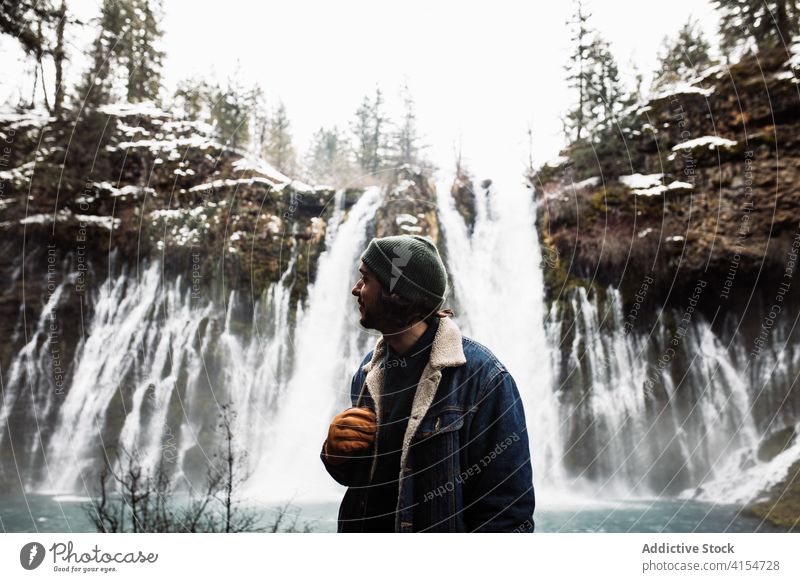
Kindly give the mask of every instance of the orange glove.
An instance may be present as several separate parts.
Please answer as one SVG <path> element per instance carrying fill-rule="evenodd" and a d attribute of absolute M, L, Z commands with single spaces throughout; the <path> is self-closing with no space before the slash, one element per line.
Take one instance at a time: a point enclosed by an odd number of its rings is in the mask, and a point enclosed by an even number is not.
<path fill-rule="evenodd" d="M 364 407 L 352 407 L 337 415 L 330 424 L 328 436 L 323 447 L 324 461 L 331 464 L 340 464 L 348 460 L 348 457 L 368 450 L 374 441 L 377 430 L 376 414 L 371 409 Z"/>

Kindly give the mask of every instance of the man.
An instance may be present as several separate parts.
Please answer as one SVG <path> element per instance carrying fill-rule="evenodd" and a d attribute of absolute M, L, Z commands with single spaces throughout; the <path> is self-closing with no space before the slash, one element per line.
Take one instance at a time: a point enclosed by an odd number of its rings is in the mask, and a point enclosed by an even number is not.
<path fill-rule="evenodd" d="M 534 493 L 527 431 L 522 403 L 514 379 L 487 348 L 461 335 L 448 310 L 440 311 L 447 291 L 447 273 L 436 247 L 425 237 L 404 235 L 373 239 L 362 255 L 359 269 L 361 277 L 351 291 L 358 300 L 361 326 L 382 332 L 374 350 L 364 358 L 350 385 L 352 406 L 333 419 L 320 456 L 327 470 L 336 481 L 348 487 L 339 509 L 338 532 L 465 532 L 533 532 Z"/>

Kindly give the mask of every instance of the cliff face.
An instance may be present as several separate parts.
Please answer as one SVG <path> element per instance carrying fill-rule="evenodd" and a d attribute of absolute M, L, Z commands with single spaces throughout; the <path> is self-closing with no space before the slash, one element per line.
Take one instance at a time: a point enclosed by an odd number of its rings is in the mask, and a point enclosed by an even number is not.
<path fill-rule="evenodd" d="M 793 323 L 800 301 L 796 272 L 800 237 L 800 90 L 794 71 L 799 58 L 777 50 L 745 59 L 732 66 L 716 66 L 687 84 L 667 90 L 636 109 L 634 129 L 624 135 L 629 154 L 623 176 L 589 175 L 569 162 L 569 148 L 559 160 L 541 168 L 532 180 L 539 203 L 539 221 L 547 295 L 561 353 L 556 372 L 560 401 L 574 411 L 567 425 L 567 466 L 576 473 L 602 474 L 599 461 L 608 442 L 594 434 L 604 422 L 590 402 L 601 401 L 603 388 L 641 398 L 644 407 L 631 417 L 649 427 L 647 443 L 660 453 L 649 474 L 657 490 L 677 492 L 696 486 L 695 496 L 707 495 L 689 468 L 697 456 L 686 459 L 675 443 L 683 440 L 709 447 L 709 418 L 698 422 L 693 417 L 713 393 L 738 390 L 749 402 L 741 411 L 716 409 L 716 422 L 738 416 L 753 426 L 753 441 L 740 445 L 739 476 L 768 473 L 775 454 L 763 456 L 777 438 L 785 449 L 796 439 L 795 427 L 800 414 L 800 393 L 796 387 L 799 333 Z M 796 466 L 782 482 L 765 492 L 748 511 L 782 525 L 797 519 Z M 727 491 L 732 503 L 748 498 L 717 484 L 709 487 Z M 718 461 L 708 461 L 708 471 L 719 470 Z M 619 358 L 619 350 L 636 356 Z M 723 379 L 725 369 L 736 372 Z M 673 427 L 665 417 L 678 419 Z M 734 427 L 731 440 L 741 433 Z"/>
<path fill-rule="evenodd" d="M 293 288 L 293 303 L 303 296 L 310 269 L 324 245 L 325 221 L 332 210 L 333 192 L 295 182 L 264 163 L 213 141 L 210 127 L 179 119 L 153 108 L 126 106 L 106 107 L 104 135 L 94 148 L 96 167 L 87 168 L 83 180 L 73 172 L 71 142 L 64 137 L 75 127 L 31 115 L 6 115 L 0 119 L 0 131 L 7 144 L 1 176 L 0 227 L 3 248 L 0 270 L 6 282 L 0 307 L 4 337 L 11 337 L 23 311 L 29 327 L 59 283 L 66 282 L 59 305 L 59 317 L 91 317 L 92 302 L 85 300 L 85 293 L 125 267 L 145 261 L 162 261 L 166 276 L 181 276 L 203 297 L 223 297 L 234 289 L 255 301 L 270 283 L 279 279 L 296 247 L 298 281 Z M 1 360 L 4 366 L 21 345 L 14 342 L 5 345 Z M 68 352 L 74 338 L 65 338 L 63 348 Z"/>
<path fill-rule="evenodd" d="M 6 388 L 0 418 L 9 422 L 10 438 L 1 439 L 0 468 L 10 462 L 8 442 L 47 442 L 64 400 L 77 379 L 75 354 L 91 332 L 100 285 L 113 286 L 121 277 L 140 282 L 151 264 L 159 263 L 163 289 L 175 289 L 198 309 L 212 300 L 219 308 L 201 323 L 194 343 L 216 342 L 222 329 L 249 331 L 254 305 L 291 265 L 290 324 L 325 244 L 325 225 L 334 208 L 334 192 L 295 182 L 266 164 L 214 141 L 211 127 L 180 119 L 148 106 L 109 106 L 94 117 L 101 122 L 96 142 L 86 141 L 87 123 L 58 121 L 23 112 L 0 116 L 0 137 L 4 142 L 0 179 L 0 270 L 4 283 L 0 298 L 0 332 L 4 338 L 0 358 Z M 140 381 L 133 367 L 119 380 L 119 391 L 106 410 L 105 435 L 114 443 Z M 159 305 L 150 318 L 166 321 L 169 309 L 180 311 L 181 305 Z M 226 322 L 226 308 L 232 292 L 236 292 L 236 309 Z M 179 372 L 177 383 L 185 396 L 186 371 Z M 342 201 L 345 209 L 358 193 L 348 193 Z M 152 297 L 141 297 L 142 308 L 150 310 Z M 207 366 L 214 367 L 213 349 L 207 353 Z M 41 315 L 48 313 L 48 323 L 43 325 Z M 126 292 L 143 289 L 131 284 Z"/>
<path fill-rule="evenodd" d="M 317 261 L 326 247 L 326 228 L 335 212 L 347 214 L 364 192 L 359 188 L 338 192 L 294 181 L 260 160 L 214 141 L 212 128 L 146 106 L 114 105 L 77 122 L 57 121 L 28 112 L 0 115 L 0 272 L 5 282 L 0 298 L 0 332 L 6 340 L 0 348 L 0 363 L 6 390 L 0 405 L 0 424 L 8 423 L 10 434 L 0 439 L 0 483 L 16 475 L 9 443 L 17 442 L 33 450 L 25 476 L 33 484 L 42 476 L 38 448 L 52 447 L 64 404 L 77 384 L 87 393 L 103 392 L 100 378 L 81 377 L 77 370 L 94 357 L 86 347 L 107 317 L 110 333 L 131 336 L 119 359 L 102 349 L 103 366 L 115 366 L 114 395 L 94 412 L 102 419 L 102 441 L 112 448 L 135 409 L 141 416 L 142 434 L 166 429 L 146 424 L 161 414 L 175 435 L 188 414 L 198 426 L 198 441 L 210 445 L 215 437 L 216 388 L 246 411 L 253 407 L 266 415 L 292 368 L 295 319 L 317 272 Z M 427 177 L 409 167 L 393 172 L 377 213 L 368 220 L 368 235 L 419 233 L 439 239 L 434 190 Z M 231 385 L 231 370 L 269 341 L 271 352 L 246 363 L 245 378 L 264 368 L 271 372 L 257 385 L 258 396 L 241 397 L 250 384 Z M 137 395 L 142 392 L 142 378 L 153 378 L 144 400 L 150 404 L 168 383 L 159 414 L 148 404 L 137 410 Z M 184 470 L 188 474 L 204 465 L 188 452 Z M 168 363 L 152 356 L 165 350 L 160 341 L 172 341 Z M 99 306 L 102 286 L 114 304 L 110 312 Z M 141 313 L 135 313 L 125 295 L 135 295 Z M 192 411 L 183 410 L 188 398 L 193 399 Z"/>
<path fill-rule="evenodd" d="M 647 297 L 656 303 L 680 303 L 699 278 L 705 280 L 726 309 L 757 286 L 772 295 L 778 284 L 793 276 L 800 231 L 800 87 L 791 69 L 798 59 L 779 51 L 748 58 L 733 66 L 716 66 L 691 82 L 657 96 L 636 112 L 638 128 L 625 138 L 631 155 L 628 174 L 612 180 L 605 176 L 577 176 L 567 160 L 541 168 L 534 180 L 540 203 L 543 244 L 560 258 L 549 273 L 551 299 L 574 283 L 591 282 L 620 287 L 628 305 L 647 277 L 655 278 Z"/>

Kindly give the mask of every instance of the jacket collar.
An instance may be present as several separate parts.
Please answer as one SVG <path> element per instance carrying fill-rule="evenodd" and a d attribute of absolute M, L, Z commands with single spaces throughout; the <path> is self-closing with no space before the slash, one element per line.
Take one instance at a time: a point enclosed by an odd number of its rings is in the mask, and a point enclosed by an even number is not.
<path fill-rule="evenodd" d="M 432 344 L 429 362 L 433 369 L 438 369 L 463 365 L 466 361 L 462 345 L 462 335 L 458 327 L 450 317 L 444 317 L 439 320 L 439 325 Z M 375 367 L 380 368 L 379 363 L 383 358 L 386 348 L 385 340 L 383 336 L 377 341 L 371 360 L 361 368 L 368 374 Z"/>
<path fill-rule="evenodd" d="M 404 471 L 411 441 L 429 408 L 433 400 L 442 376 L 441 369 L 448 367 L 456 367 L 466 363 L 462 345 L 462 335 L 457 325 L 448 316 L 440 319 L 431 348 L 429 360 L 423 371 L 413 400 L 411 413 L 403 440 L 400 468 L 400 492 L 402 492 Z M 385 339 L 381 336 L 376 345 L 371 360 L 362 368 L 366 373 L 365 384 L 374 404 L 378 423 L 381 424 L 381 397 L 384 381 L 384 368 L 379 365 L 386 349 Z M 371 482 L 377 463 L 377 447 L 375 447 L 370 475 Z"/>

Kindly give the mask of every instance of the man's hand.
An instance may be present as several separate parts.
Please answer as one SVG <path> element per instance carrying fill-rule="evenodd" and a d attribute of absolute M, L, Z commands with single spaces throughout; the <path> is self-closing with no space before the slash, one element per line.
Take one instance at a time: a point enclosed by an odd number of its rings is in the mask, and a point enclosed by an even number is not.
<path fill-rule="evenodd" d="M 328 436 L 324 446 L 324 455 L 326 463 L 337 464 L 345 462 L 353 455 L 365 452 L 373 444 L 377 430 L 376 414 L 371 409 L 363 407 L 352 407 L 337 415 L 330 424 Z"/>

